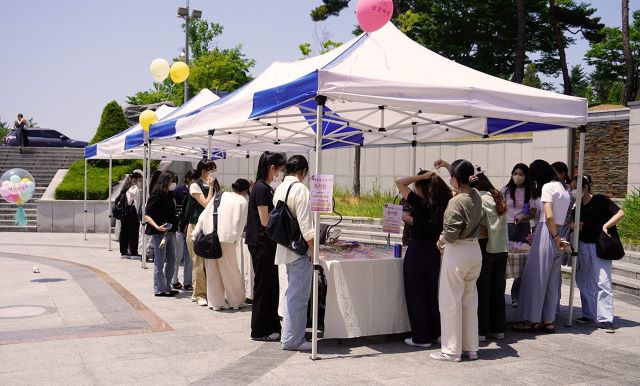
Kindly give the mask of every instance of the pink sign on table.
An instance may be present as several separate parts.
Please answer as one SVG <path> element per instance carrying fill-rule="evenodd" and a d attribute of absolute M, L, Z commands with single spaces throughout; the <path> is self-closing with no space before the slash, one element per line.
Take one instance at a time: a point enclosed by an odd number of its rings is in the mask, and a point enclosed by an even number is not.
<path fill-rule="evenodd" d="M 384 204 L 382 226 L 383 224 L 383 231 L 389 233 L 400 233 L 402 222 L 403 206 L 394 204 Z"/>
<path fill-rule="evenodd" d="M 312 175 L 310 178 L 310 203 L 312 212 L 332 212 L 333 185 L 333 175 Z"/>

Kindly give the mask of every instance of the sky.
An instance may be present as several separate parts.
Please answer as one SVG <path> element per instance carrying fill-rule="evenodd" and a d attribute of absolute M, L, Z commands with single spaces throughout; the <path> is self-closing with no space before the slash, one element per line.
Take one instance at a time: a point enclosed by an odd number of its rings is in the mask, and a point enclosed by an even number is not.
<path fill-rule="evenodd" d="M 155 57 L 174 58 L 181 52 L 184 46 L 184 34 L 180 27 L 182 20 L 177 17 L 177 7 L 185 5 L 185 0 L 110 0 L 106 1 L 84 0 L 0 0 L 0 120 L 11 123 L 19 112 L 39 123 L 41 127 L 54 128 L 75 139 L 88 140 L 95 134 L 104 105 L 114 99 L 124 106 L 127 96 L 151 87 L 153 81 L 149 72 L 149 64 Z M 333 41 L 346 41 L 352 38 L 351 32 L 356 22 L 354 12 L 356 0 L 337 17 L 318 23 L 312 22 L 308 14 L 322 0 L 190 0 L 191 8 L 202 10 L 204 18 L 224 25 L 224 33 L 216 39 L 219 46 L 229 48 L 241 43 L 247 56 L 257 61 L 251 73 L 257 77 L 271 62 L 297 60 L 301 55 L 297 46 L 303 42 L 314 42 L 314 35 L 326 33 Z M 598 9 L 597 14 L 607 26 L 620 26 L 620 0 L 592 0 L 591 5 Z M 581 40 L 567 51 L 569 65 L 580 64 L 589 44 Z M 640 8 L 640 0 L 630 0 L 630 11 Z"/>

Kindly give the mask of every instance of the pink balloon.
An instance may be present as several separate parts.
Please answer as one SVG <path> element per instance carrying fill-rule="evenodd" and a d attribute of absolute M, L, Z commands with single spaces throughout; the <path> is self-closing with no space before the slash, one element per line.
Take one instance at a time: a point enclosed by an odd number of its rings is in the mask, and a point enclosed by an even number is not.
<path fill-rule="evenodd" d="M 5 197 L 6 201 L 11 202 L 9 203 L 17 204 L 18 201 L 20 197 L 18 194 L 10 194 Z"/>
<path fill-rule="evenodd" d="M 360 26 L 365 32 L 373 32 L 383 27 L 391 18 L 393 14 L 393 0 L 358 0 L 356 7 L 356 16 Z"/>

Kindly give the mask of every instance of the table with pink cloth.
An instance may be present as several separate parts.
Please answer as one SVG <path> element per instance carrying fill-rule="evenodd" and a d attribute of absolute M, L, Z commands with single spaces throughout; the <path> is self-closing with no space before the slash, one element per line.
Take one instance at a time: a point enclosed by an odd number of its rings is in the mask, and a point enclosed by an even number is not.
<path fill-rule="evenodd" d="M 324 321 L 324 338 L 351 338 L 365 336 L 400 333 L 410 331 L 405 299 L 403 273 L 403 258 L 393 258 L 393 251 L 380 246 L 362 245 L 356 248 L 345 248 L 321 247 L 320 263 L 324 268 L 327 280 L 327 288 L 326 311 Z"/>

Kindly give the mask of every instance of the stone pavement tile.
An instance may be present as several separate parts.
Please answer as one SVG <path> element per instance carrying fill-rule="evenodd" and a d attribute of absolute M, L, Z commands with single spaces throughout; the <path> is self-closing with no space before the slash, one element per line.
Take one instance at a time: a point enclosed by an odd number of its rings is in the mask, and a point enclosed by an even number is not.
<path fill-rule="evenodd" d="M 212 352 L 224 347 L 224 342 L 221 338 L 214 334 L 193 336 L 183 336 L 169 332 L 167 333 L 145 334 L 148 340 L 158 351 L 168 355 L 177 355 L 185 353 L 189 353 Z"/>
<path fill-rule="evenodd" d="M 612 374 L 626 375 L 635 373 L 640 380 L 640 355 L 632 353 L 628 351 L 613 349 L 587 350 L 581 350 L 578 348 L 573 352 L 562 354 L 568 361 L 585 367 L 585 371 L 592 373 L 597 373 L 601 372 L 603 377 Z"/>
<path fill-rule="evenodd" d="M 308 384 L 321 385 L 347 384 L 351 385 L 372 384 L 380 383 L 353 365 L 355 361 L 343 360 L 336 360 L 332 361 L 319 360 L 304 364 L 300 363 L 288 365 L 282 365 L 271 371 L 275 375 L 289 384 L 304 385 Z"/>
<path fill-rule="evenodd" d="M 84 364 L 104 363 L 112 361 L 129 360 L 135 362 L 135 360 L 153 357 L 157 357 L 165 355 L 150 343 L 146 336 L 140 335 L 125 335 L 123 336 L 118 336 L 91 338 L 74 340 L 77 350 Z"/>
<path fill-rule="evenodd" d="M 94 385 L 150 385 L 154 386 L 161 385 L 171 385 L 173 386 L 188 385 L 188 380 L 178 373 L 175 368 L 168 359 L 161 357 L 154 358 L 145 358 L 134 360 L 114 360 L 101 363 L 87 364 L 86 369 Z"/>
<path fill-rule="evenodd" d="M 636 385 L 640 384 L 640 381 L 637 375 L 624 375 L 620 376 L 613 376 L 590 381 L 586 382 L 576 383 L 575 386 L 609 386 L 632 385 Z"/>
<path fill-rule="evenodd" d="M 186 377 L 189 382 L 197 382 L 232 364 L 250 352 L 247 350 L 237 350 L 229 349 L 224 346 L 213 352 L 188 353 L 172 355 L 169 359 L 176 370 Z M 226 378 L 219 378 L 218 383 L 226 383 Z"/>
<path fill-rule="evenodd" d="M 23 385 L 91 385 L 92 382 L 83 365 L 77 365 L 75 366 L 54 366 L 50 368 L 31 370 L 25 370 L 9 372 L 0 372 L 0 384 L 16 386 Z"/>
<path fill-rule="evenodd" d="M 260 386 L 265 385 L 263 386 L 272 385 L 289 385 L 284 380 L 278 377 L 272 373 L 268 373 L 253 382 L 252 382 L 248 385 L 256 386 Z"/>
<path fill-rule="evenodd" d="M 44 369 L 52 369 L 65 366 L 78 366 L 82 365 L 82 361 L 74 343 L 70 341 L 61 340 L 63 341 L 40 342 L 34 343 L 18 344 L 0 345 L 0 372 L 25 371 Z"/>
<path fill-rule="evenodd" d="M 47 328 L 55 328 L 64 327 L 64 319 L 57 313 L 50 313 L 28 318 L 4 319 L 0 319 L 0 334 L 11 331 L 32 330 Z"/>

